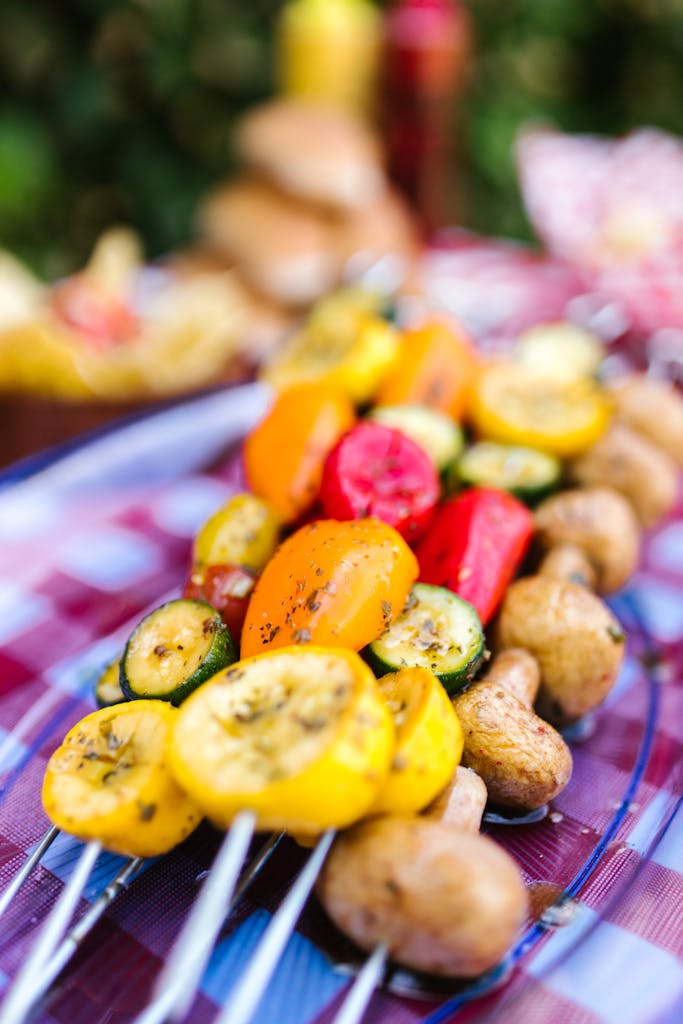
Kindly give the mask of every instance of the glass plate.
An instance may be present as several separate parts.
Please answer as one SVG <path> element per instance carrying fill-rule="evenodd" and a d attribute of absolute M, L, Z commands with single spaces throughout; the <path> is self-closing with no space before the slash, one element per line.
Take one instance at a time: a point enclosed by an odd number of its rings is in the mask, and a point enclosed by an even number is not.
<path fill-rule="evenodd" d="M 522 936 L 500 967 L 474 982 L 441 981 L 398 969 L 388 971 L 384 990 L 373 999 L 366 1019 L 373 1022 L 516 1021 L 641 1024 L 673 1015 L 683 994 L 681 839 L 682 745 L 683 517 L 679 511 L 646 540 L 641 571 L 612 605 L 629 632 L 628 658 L 617 686 L 599 713 L 573 730 L 574 777 L 541 821 L 485 826 L 520 863 L 531 893 L 532 914 Z M 69 726 L 92 707 L 92 681 L 148 607 L 179 590 L 188 567 L 191 537 L 212 509 L 242 485 L 238 442 L 266 408 L 267 392 L 256 384 L 216 392 L 134 421 L 0 475 L 0 556 L 3 568 L 0 599 L 0 888 L 5 884 L 47 827 L 38 798 L 45 759 Z M 60 981 L 39 1019 L 84 1024 L 131 1021 L 143 1005 L 153 979 L 216 848 L 218 836 L 206 825 L 172 854 L 148 864 L 130 889 L 120 896 Z M 363 956 L 334 930 L 312 899 L 254 1020 L 296 1024 L 329 1022 Z M 306 853 L 288 840 L 282 844 L 231 919 L 217 947 L 189 1019 L 197 1023 L 211 1020 Z M 3 923 L 0 933 L 0 983 L 14 974 L 81 846 L 61 836 Z M 120 859 L 103 854 L 85 896 L 91 900 L 116 869 Z"/>

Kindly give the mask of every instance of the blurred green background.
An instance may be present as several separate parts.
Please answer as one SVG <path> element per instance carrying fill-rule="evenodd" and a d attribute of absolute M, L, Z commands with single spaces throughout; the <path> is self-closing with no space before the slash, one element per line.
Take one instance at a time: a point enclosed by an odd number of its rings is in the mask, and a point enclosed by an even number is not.
<path fill-rule="evenodd" d="M 193 211 L 204 188 L 231 169 L 231 126 L 240 109 L 273 91 L 273 22 L 280 3 L 275 0 L 2 0 L 0 7 L 0 241 L 52 278 L 80 264 L 101 228 L 114 221 L 130 221 L 142 232 L 150 256 L 167 250 L 190 237 Z M 683 0 L 469 0 L 476 37 L 476 57 L 464 105 L 461 146 L 466 225 L 490 233 L 529 237 L 516 186 L 510 146 L 518 125 L 530 119 L 548 119 L 568 130 L 619 133 L 646 122 L 683 135 Z"/>

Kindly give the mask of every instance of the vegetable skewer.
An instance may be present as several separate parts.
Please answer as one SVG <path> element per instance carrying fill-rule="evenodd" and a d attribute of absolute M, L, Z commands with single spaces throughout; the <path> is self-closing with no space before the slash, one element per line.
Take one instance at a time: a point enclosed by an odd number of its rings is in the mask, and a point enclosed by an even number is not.
<path fill-rule="evenodd" d="M 310 638 L 303 638 L 302 636 L 301 640 L 302 646 L 304 647 L 307 645 L 306 644 L 310 642 Z M 381 955 L 376 963 L 376 964 L 380 962 L 378 961 L 381 961 Z M 229 1019 L 229 1015 L 228 1014 L 226 1018 L 227 1019 Z M 377 967 L 376 970 L 379 970 Z M 311 649 L 309 648 L 308 648 L 309 650 Z M 226 1016 L 226 1015 L 222 1015 L 225 1016 Z M 222 1021 L 222 1016 L 221 1019 Z"/>

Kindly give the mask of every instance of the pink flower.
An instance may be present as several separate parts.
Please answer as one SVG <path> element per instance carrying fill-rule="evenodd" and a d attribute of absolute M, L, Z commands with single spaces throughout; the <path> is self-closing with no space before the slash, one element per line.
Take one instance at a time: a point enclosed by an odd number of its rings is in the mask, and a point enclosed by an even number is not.
<path fill-rule="evenodd" d="M 521 188 L 530 219 L 549 252 L 575 266 L 587 286 L 621 305 L 636 330 L 648 332 L 663 327 L 683 327 L 683 142 L 658 130 L 643 128 L 617 141 L 591 136 L 573 136 L 550 130 L 529 130 L 518 139 L 518 159 Z"/>

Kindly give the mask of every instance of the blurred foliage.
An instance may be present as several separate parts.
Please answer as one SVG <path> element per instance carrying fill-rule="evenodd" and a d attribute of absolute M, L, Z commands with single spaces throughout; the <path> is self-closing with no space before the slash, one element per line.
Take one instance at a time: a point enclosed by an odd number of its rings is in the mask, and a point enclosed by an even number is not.
<path fill-rule="evenodd" d="M 142 232 L 151 255 L 167 250 L 191 236 L 193 210 L 205 187 L 231 170 L 231 126 L 240 109 L 273 91 L 272 27 L 279 0 L 61 0 L 2 0 L 0 7 L 0 240 L 52 277 L 81 262 L 101 228 L 114 221 L 130 221 Z M 462 119 L 461 157 L 467 203 L 466 222 L 484 232 L 525 236 L 528 231 L 517 195 L 511 143 L 520 123 L 546 119 L 568 130 L 619 133 L 646 122 L 683 134 L 683 0 L 470 0 L 476 35 L 476 56 Z"/>
<path fill-rule="evenodd" d="M 489 233 L 529 237 L 516 186 L 513 141 L 520 126 L 528 122 L 547 122 L 568 131 L 617 135 L 647 123 L 683 136 L 683 0 L 470 0 L 477 34 L 476 57 L 465 114 L 463 146 L 468 197 L 467 218 L 472 225 Z"/>

